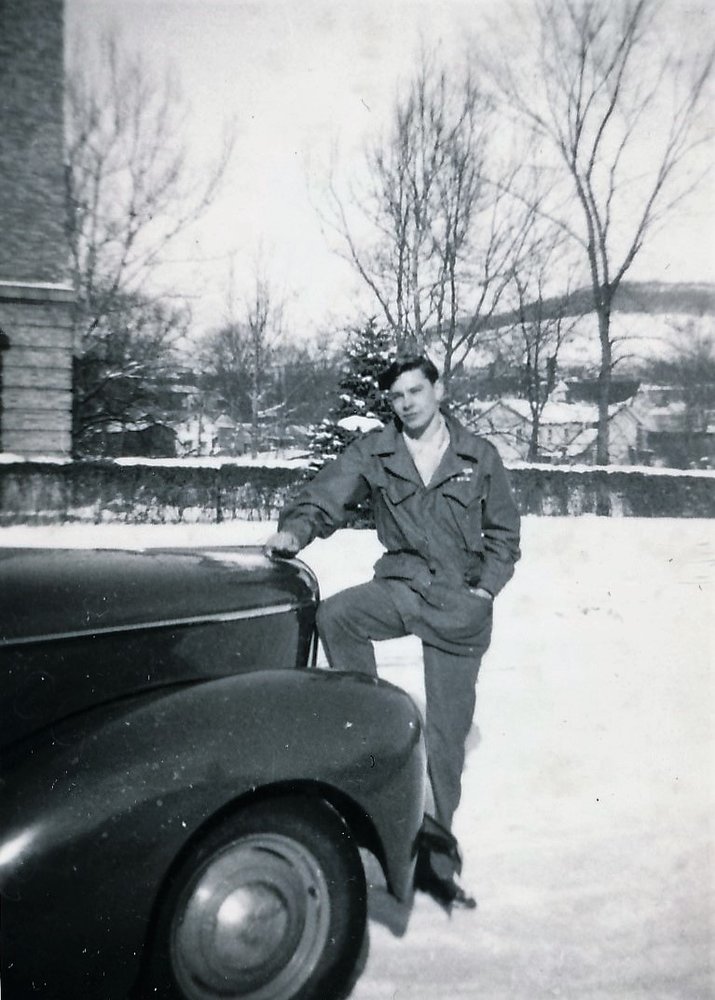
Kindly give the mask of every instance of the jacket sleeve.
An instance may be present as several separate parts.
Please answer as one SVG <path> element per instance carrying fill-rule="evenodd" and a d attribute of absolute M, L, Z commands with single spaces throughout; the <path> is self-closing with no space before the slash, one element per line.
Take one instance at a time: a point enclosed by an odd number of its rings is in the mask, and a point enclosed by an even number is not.
<path fill-rule="evenodd" d="M 306 487 L 300 491 L 296 498 L 284 508 L 279 518 L 278 529 L 292 532 L 303 549 L 316 537 L 326 538 L 346 523 L 350 515 L 350 508 L 366 498 L 370 491 L 367 479 L 363 476 L 364 460 L 359 440 L 348 447 L 341 455 L 327 463 Z"/>
<path fill-rule="evenodd" d="M 482 504 L 482 528 L 484 555 L 484 562 L 479 585 L 496 596 L 513 575 L 515 564 L 520 557 L 520 516 L 509 485 L 502 461 L 495 447 L 489 443 L 488 452 L 485 495 Z"/>

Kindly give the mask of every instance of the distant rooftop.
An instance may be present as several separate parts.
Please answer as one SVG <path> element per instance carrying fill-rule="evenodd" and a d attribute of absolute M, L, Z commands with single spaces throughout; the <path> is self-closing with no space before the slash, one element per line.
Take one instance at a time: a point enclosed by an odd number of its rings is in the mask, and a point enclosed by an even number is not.
<path fill-rule="evenodd" d="M 596 404 L 559 402 L 548 401 L 545 405 L 540 418 L 540 423 L 543 427 L 547 425 L 562 426 L 568 424 L 577 424 L 585 426 L 591 426 L 596 424 L 598 419 L 598 408 Z M 503 406 L 520 416 L 530 421 L 532 416 L 530 404 L 525 398 L 507 397 L 487 404 L 479 404 L 476 410 L 481 415 L 485 415 L 494 407 Z M 612 415 L 623 407 L 623 403 L 619 403 L 609 407 L 609 413 Z"/>

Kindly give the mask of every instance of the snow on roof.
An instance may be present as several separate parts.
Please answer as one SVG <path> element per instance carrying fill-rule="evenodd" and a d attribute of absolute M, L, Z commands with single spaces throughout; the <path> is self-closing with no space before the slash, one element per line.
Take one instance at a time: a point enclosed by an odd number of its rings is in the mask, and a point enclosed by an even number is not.
<path fill-rule="evenodd" d="M 539 420 L 540 426 L 553 425 L 576 424 L 586 426 L 596 425 L 598 418 L 598 408 L 596 404 L 584 403 L 572 403 L 548 401 L 545 405 Z M 514 397 L 506 397 L 492 405 L 497 406 L 502 405 L 531 423 L 532 417 L 531 407 L 528 400 Z M 609 406 L 609 414 L 612 416 L 627 404 L 619 403 Z"/>
<path fill-rule="evenodd" d="M 470 413 L 482 413 L 492 408 L 496 404 L 494 400 L 480 400 L 475 398 L 470 400 L 467 405 Z"/>
<path fill-rule="evenodd" d="M 585 428 L 578 432 L 574 438 L 565 445 L 564 450 L 564 457 L 575 457 L 581 455 L 591 446 L 596 442 L 597 434 L 597 428 Z"/>

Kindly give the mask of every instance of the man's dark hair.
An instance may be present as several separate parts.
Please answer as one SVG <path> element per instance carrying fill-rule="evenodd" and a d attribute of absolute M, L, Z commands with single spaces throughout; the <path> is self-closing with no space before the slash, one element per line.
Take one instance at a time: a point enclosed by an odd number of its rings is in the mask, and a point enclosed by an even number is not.
<path fill-rule="evenodd" d="M 431 360 L 424 354 L 400 355 L 384 370 L 378 375 L 378 385 L 381 390 L 389 390 L 396 380 L 405 372 L 419 369 L 432 384 L 436 383 L 440 376 L 437 368 Z"/>

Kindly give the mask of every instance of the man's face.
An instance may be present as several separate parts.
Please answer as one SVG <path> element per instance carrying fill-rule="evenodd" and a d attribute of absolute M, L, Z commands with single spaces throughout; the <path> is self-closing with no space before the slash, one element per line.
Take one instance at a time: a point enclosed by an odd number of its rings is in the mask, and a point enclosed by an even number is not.
<path fill-rule="evenodd" d="M 406 432 L 411 436 L 417 436 L 425 430 L 437 413 L 443 396 L 443 388 L 440 380 L 433 384 L 420 369 L 405 371 L 398 377 L 389 390 L 388 395 L 393 410 L 402 423 Z"/>

